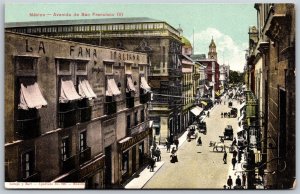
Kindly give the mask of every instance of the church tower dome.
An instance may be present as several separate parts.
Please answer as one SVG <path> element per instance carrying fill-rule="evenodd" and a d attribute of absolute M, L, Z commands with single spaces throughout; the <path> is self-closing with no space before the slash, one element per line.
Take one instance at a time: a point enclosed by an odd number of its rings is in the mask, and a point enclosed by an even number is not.
<path fill-rule="evenodd" d="M 208 58 L 211 59 L 215 59 L 217 62 L 217 58 L 216 45 L 214 41 L 213 36 L 211 42 L 209 46 Z"/>

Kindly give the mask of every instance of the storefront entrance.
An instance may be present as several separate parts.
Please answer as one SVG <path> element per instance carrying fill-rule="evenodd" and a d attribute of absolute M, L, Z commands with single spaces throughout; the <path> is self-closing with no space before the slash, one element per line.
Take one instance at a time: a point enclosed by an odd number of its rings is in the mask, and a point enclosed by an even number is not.
<path fill-rule="evenodd" d="M 139 145 L 139 167 L 141 167 L 143 165 L 144 161 L 144 142 L 141 142 Z"/>
<path fill-rule="evenodd" d="M 105 172 L 105 187 L 107 188 L 111 188 L 112 184 L 111 181 L 112 183 L 112 159 L 111 150 L 111 146 L 105 148 L 105 167 L 106 165 Z"/>
<path fill-rule="evenodd" d="M 133 146 L 132 151 L 132 173 L 133 175 L 136 171 L 136 146 Z"/>

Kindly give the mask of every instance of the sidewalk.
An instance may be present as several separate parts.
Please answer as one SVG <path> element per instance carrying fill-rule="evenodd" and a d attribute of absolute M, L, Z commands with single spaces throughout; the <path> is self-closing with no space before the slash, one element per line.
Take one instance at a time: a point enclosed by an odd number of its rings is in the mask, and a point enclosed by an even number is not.
<path fill-rule="evenodd" d="M 155 165 L 154 172 L 149 172 L 151 171 L 147 168 L 143 169 L 138 175 L 139 176 L 134 177 L 131 181 L 126 184 L 124 188 L 127 189 L 142 189 L 147 182 L 158 172 L 160 168 L 164 165 L 165 161 L 158 161 L 160 162 L 156 162 Z M 186 141 L 187 131 L 186 131 L 178 138 L 179 142 L 178 148 L 180 148 L 185 141 Z M 162 145 L 158 145 L 158 146 L 162 151 L 162 149 L 166 149 L 166 146 Z M 175 145 L 170 146 L 173 147 L 175 147 Z"/>

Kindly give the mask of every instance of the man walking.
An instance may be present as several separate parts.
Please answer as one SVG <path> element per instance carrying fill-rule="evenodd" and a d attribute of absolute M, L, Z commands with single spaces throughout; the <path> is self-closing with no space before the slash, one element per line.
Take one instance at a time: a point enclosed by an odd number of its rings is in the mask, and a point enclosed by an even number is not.
<path fill-rule="evenodd" d="M 233 170 L 235 170 L 235 166 L 237 162 L 236 158 L 234 156 L 232 159 Z"/>
<path fill-rule="evenodd" d="M 231 189 L 233 182 L 231 177 L 230 175 L 227 181 L 227 185 L 229 186 L 229 189 Z"/>
<path fill-rule="evenodd" d="M 179 140 L 176 138 L 174 141 L 175 147 L 176 145 L 176 150 L 178 150 Z"/>
<path fill-rule="evenodd" d="M 227 164 L 227 153 L 225 149 L 224 151 L 223 160 L 224 164 Z"/>
<path fill-rule="evenodd" d="M 236 186 L 241 186 L 241 180 L 239 175 L 238 175 L 235 182 L 236 184 Z"/>

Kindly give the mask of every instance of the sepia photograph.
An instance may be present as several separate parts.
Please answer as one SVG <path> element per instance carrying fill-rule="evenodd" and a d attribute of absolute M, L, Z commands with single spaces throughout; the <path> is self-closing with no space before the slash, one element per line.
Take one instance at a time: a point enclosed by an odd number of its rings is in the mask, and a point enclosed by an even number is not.
<path fill-rule="evenodd" d="M 296 67 L 295 58 L 296 38 L 295 29 L 296 13 L 294 3 L 256 3 L 59 3 L 5 3 L 4 34 L 4 149 L 5 189 L 13 190 L 26 189 L 101 190 L 289 190 L 296 188 Z"/>

